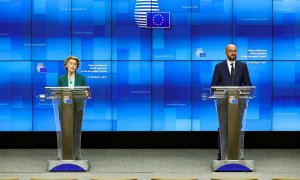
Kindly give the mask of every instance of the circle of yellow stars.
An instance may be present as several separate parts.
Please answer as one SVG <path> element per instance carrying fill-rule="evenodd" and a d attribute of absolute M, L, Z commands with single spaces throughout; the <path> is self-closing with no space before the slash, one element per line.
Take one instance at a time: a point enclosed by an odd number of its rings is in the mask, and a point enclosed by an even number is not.
<path fill-rule="evenodd" d="M 162 25 L 164 21 L 164 17 L 160 14 L 155 14 L 152 19 L 153 24 L 156 26 L 161 26 Z M 160 18 L 161 20 L 161 22 L 160 23 L 156 23 L 155 20 L 156 18 Z"/>

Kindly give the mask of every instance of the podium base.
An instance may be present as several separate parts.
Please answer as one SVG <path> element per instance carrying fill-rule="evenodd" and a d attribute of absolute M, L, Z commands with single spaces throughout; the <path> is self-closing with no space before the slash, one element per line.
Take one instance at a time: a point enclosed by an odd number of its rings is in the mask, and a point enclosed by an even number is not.
<path fill-rule="evenodd" d="M 250 172 L 254 171 L 254 160 L 213 160 L 212 169 L 213 171 L 218 172 Z"/>
<path fill-rule="evenodd" d="M 85 172 L 89 170 L 90 168 L 90 162 L 87 160 L 48 160 L 48 171 L 51 172 Z"/>

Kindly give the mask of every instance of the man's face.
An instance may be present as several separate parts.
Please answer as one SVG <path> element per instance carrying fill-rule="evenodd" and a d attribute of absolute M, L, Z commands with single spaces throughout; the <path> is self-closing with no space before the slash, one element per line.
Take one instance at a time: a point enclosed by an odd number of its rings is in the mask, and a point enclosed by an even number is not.
<path fill-rule="evenodd" d="M 233 61 L 237 60 L 236 59 L 237 53 L 236 47 L 232 45 L 230 45 L 226 47 L 226 53 L 228 60 Z"/>

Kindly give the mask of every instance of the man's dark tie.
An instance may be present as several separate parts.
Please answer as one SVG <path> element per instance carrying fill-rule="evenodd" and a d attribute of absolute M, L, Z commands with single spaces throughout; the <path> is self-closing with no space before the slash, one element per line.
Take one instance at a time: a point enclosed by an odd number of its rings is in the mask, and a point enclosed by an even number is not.
<path fill-rule="evenodd" d="M 234 73 L 235 69 L 234 71 L 234 65 L 233 67 L 234 63 L 231 63 L 231 75 L 230 73 L 231 77 L 233 83 Z"/>

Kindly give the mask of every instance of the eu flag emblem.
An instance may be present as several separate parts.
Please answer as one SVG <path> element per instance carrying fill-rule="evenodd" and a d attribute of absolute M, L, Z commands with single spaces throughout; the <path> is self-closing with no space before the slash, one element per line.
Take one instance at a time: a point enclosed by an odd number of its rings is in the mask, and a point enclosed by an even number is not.
<path fill-rule="evenodd" d="M 43 73 L 47 72 L 47 68 L 43 67 L 41 69 L 40 67 L 40 72 Z"/>
<path fill-rule="evenodd" d="M 196 56 L 197 58 L 206 57 L 206 53 L 205 53 L 203 48 L 197 48 L 196 51 Z"/>
<path fill-rule="evenodd" d="M 200 57 L 206 57 L 206 53 L 200 53 Z"/>
<path fill-rule="evenodd" d="M 170 28 L 170 12 L 147 12 L 146 16 L 147 18 L 147 27 L 151 28 Z"/>

